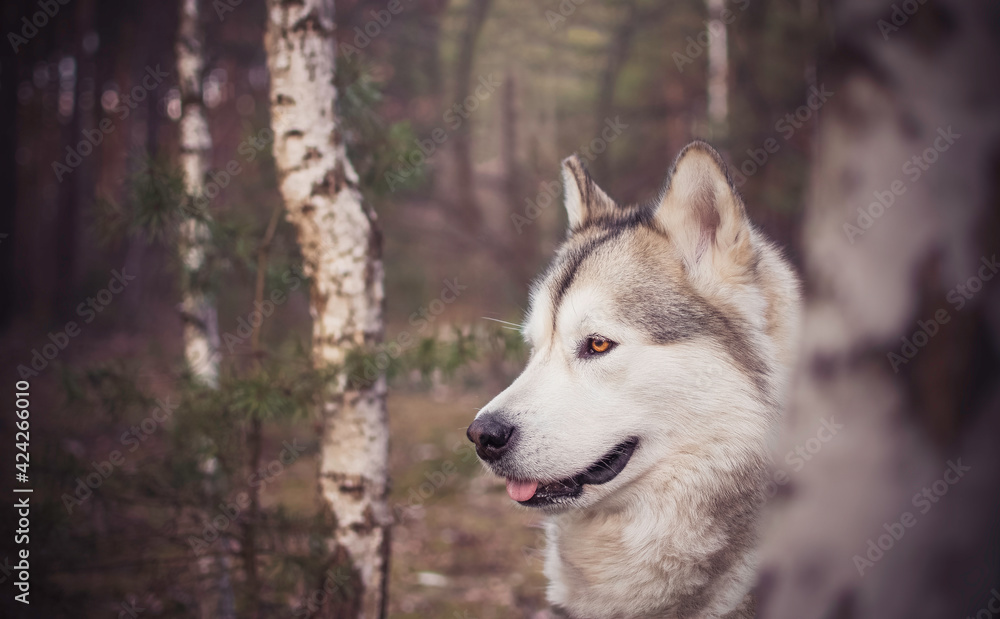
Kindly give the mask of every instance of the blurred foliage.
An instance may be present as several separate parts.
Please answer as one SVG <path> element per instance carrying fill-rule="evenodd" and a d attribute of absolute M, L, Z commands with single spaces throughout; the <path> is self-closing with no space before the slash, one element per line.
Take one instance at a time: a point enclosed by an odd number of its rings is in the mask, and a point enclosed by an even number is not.
<path fill-rule="evenodd" d="M 122 193 L 124 197 L 120 201 L 110 197 L 98 197 L 92 225 L 97 238 L 107 245 L 117 244 L 129 237 L 139 237 L 163 244 L 175 244 L 181 222 L 190 217 L 202 219 L 200 211 L 191 207 L 189 197 L 185 195 L 184 177 L 181 169 L 169 161 L 154 158 L 143 152 L 136 152 L 130 157 L 136 165 L 123 184 Z"/>
<path fill-rule="evenodd" d="M 324 544 L 333 521 L 312 510 L 291 510 L 281 501 L 265 504 L 260 496 L 275 468 L 282 470 L 316 453 L 318 431 L 310 432 L 298 451 L 267 461 L 263 449 L 268 436 L 287 434 L 307 421 L 319 428 L 318 404 L 329 399 L 327 390 L 344 381 L 349 388 L 366 385 L 379 376 L 428 386 L 440 377 L 451 377 L 474 362 L 520 355 L 521 340 L 506 329 L 453 328 L 371 350 L 349 350 L 344 367 L 314 368 L 308 346 L 295 333 L 265 340 L 259 349 L 249 349 L 247 332 L 223 332 L 219 384 L 215 389 L 199 383 L 188 368 L 179 368 L 166 390 L 152 387 L 137 366 L 115 361 L 60 373 L 65 412 L 92 437 L 120 437 L 102 453 L 76 445 L 49 464 L 61 468 L 61 479 L 86 479 L 115 451 L 124 454 L 123 473 L 112 473 L 90 492 L 85 481 L 74 490 L 57 492 L 49 509 L 70 511 L 69 530 L 80 550 L 99 548 L 104 561 L 131 561 L 138 558 L 130 537 L 141 531 L 146 540 L 130 579 L 135 589 L 160 592 L 173 601 L 159 609 L 158 616 L 191 616 L 198 588 L 220 597 L 231 586 L 238 612 L 256 606 L 287 610 L 331 563 Z M 182 289 L 197 290 L 218 299 L 233 297 L 232 281 L 251 282 L 257 277 L 267 204 L 199 200 L 186 194 L 181 169 L 166 160 L 134 152 L 135 164 L 118 197 L 99 199 L 92 224 L 96 237 L 109 246 L 133 241 L 163 248 Z M 361 64 L 343 58 L 338 75 L 344 136 L 365 192 L 376 199 L 384 193 L 383 176 L 414 138 L 408 123 L 385 123 L 375 111 L 381 100 L 379 86 Z M 306 293 L 293 231 L 282 221 L 264 263 L 264 290 Z M 182 225 L 203 225 L 205 262 L 195 273 L 181 265 Z M 185 575 L 173 584 L 191 590 L 189 603 L 163 590 L 162 573 L 174 569 Z M 248 561 L 258 564 L 259 591 L 246 587 Z M 268 171 L 273 165 L 268 149 L 257 166 Z M 422 175 L 413 173 L 407 182 L 418 186 Z M 333 567 L 350 572 L 349 563 Z M 351 586 L 345 575 L 341 587 Z"/>
<path fill-rule="evenodd" d="M 359 55 L 352 54 L 339 54 L 337 61 L 336 81 L 338 92 L 338 108 L 349 157 L 359 176 L 361 187 L 373 198 L 383 197 L 393 189 L 417 187 L 427 179 L 422 165 L 416 166 L 416 172 L 407 176 L 393 187 L 386 180 L 387 174 L 412 147 L 416 138 L 409 121 L 387 123 L 377 111 L 382 101 L 382 85 L 376 82 L 372 75 L 371 67 L 365 64 Z"/>
<path fill-rule="evenodd" d="M 165 396 L 153 389 L 137 366 L 115 361 L 61 373 L 65 413 L 74 421 L 66 435 L 118 438 L 112 443 L 90 449 L 79 446 L 49 454 L 45 465 L 54 479 L 77 480 L 76 485 L 56 488 L 46 494 L 41 509 L 64 534 L 45 537 L 59 544 L 59 553 L 100 552 L 103 563 L 135 561 L 137 549 L 143 558 L 130 572 L 131 590 L 160 591 L 159 576 L 164 569 L 174 574 L 174 587 L 190 587 L 223 578 L 222 558 L 239 571 L 247 564 L 244 549 L 252 543 L 265 587 L 257 592 L 245 589 L 242 577 L 234 582 L 238 609 L 247 607 L 251 599 L 277 609 L 293 607 L 304 582 L 311 582 L 330 565 L 321 541 L 330 533 L 330 521 L 309 511 L 290 510 L 281 502 L 267 502 L 253 518 L 243 497 L 257 486 L 264 489 L 301 459 L 314 457 L 318 449 L 318 432 L 295 432 L 304 420 L 319 424 L 316 408 L 326 389 L 346 374 L 350 388 L 369 382 L 367 371 L 383 366 L 392 381 L 431 386 L 439 376 L 450 377 L 477 364 L 524 360 L 524 345 L 519 333 L 507 328 L 452 329 L 436 337 L 423 337 L 397 353 L 351 351 L 343 368 L 314 369 L 306 349 L 288 344 L 277 355 L 262 354 L 260 363 L 226 363 L 218 388 L 208 388 L 181 371 Z M 265 436 L 298 436 L 292 439 L 263 439 L 272 444 L 261 460 L 254 460 L 255 420 L 264 424 Z M 191 617 L 192 606 L 177 603 L 163 607 L 158 617 Z M 206 572 L 188 572 L 197 557 L 213 557 Z M 88 477 L 102 470 L 111 471 L 95 488 L 87 491 Z M 123 455 L 123 464 L 111 466 L 112 451 Z M 141 548 L 134 545 L 135 534 L 144 538 Z"/>
<path fill-rule="evenodd" d="M 519 332 L 509 328 L 492 326 L 475 328 L 453 325 L 448 329 L 434 336 L 427 336 L 414 339 L 399 337 L 374 349 L 353 349 L 347 356 L 344 367 L 348 386 L 355 388 L 368 386 L 383 372 L 389 380 L 405 378 L 418 379 L 424 385 L 431 385 L 436 378 L 452 379 L 458 371 L 469 367 L 476 362 L 523 364 L 526 356 L 525 344 Z"/>

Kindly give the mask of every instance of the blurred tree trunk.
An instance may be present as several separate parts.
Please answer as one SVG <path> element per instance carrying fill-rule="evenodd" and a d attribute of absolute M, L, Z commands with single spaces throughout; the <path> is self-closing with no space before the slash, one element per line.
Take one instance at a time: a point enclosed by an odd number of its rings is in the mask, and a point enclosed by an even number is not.
<path fill-rule="evenodd" d="M 475 193 L 475 184 L 472 154 L 472 119 L 462 118 L 462 124 L 455 132 L 453 147 L 455 160 L 457 216 L 465 231 L 472 236 L 478 236 L 482 231 L 482 216 Z M 470 0 L 467 12 L 465 29 L 461 37 L 455 70 L 455 87 L 454 104 L 464 108 L 466 99 L 471 96 L 474 83 L 472 75 L 478 39 L 491 6 L 493 0 Z"/>
<path fill-rule="evenodd" d="M 728 135 L 728 78 L 729 70 L 727 25 L 723 20 L 724 0 L 706 0 L 709 18 L 708 26 L 709 34 L 707 101 L 707 115 L 711 137 L 715 140 L 724 140 Z"/>
<path fill-rule="evenodd" d="M 176 49 L 178 76 L 181 94 L 182 114 L 180 121 L 180 161 L 186 184 L 186 192 L 192 199 L 203 194 L 212 143 L 202 99 L 202 79 L 205 61 L 203 49 L 204 37 L 201 21 L 201 0 L 181 0 L 181 12 Z M 182 225 L 180 247 L 184 273 L 182 308 L 184 323 L 185 355 L 188 364 L 197 379 L 214 388 L 218 383 L 218 363 L 219 335 L 216 309 L 205 296 L 202 290 L 203 279 L 200 272 L 204 264 L 209 232 L 205 222 L 188 217 Z M 207 219 L 208 212 L 198 215 Z"/>
<path fill-rule="evenodd" d="M 67 178 L 63 184 L 65 193 L 61 199 L 58 224 L 56 228 L 57 270 L 61 287 L 57 294 L 57 311 L 67 314 L 73 307 L 80 275 L 88 266 L 82 258 L 80 249 L 85 227 L 81 225 L 81 213 L 91 206 L 96 190 L 96 176 L 101 164 L 101 149 L 94 147 L 94 152 L 84 160 L 71 177 Z M 75 146 L 85 132 L 92 135 L 97 126 L 100 107 L 98 100 L 96 75 L 97 71 L 93 49 L 85 49 L 84 38 L 94 31 L 94 23 L 96 19 L 94 0 L 85 0 L 75 4 L 75 21 L 76 37 L 72 44 L 72 56 L 74 60 L 73 83 L 73 110 L 71 118 L 64 127 L 68 133 L 64 143 Z"/>
<path fill-rule="evenodd" d="M 76 258 L 79 228 L 80 194 L 85 181 L 81 178 L 91 170 L 92 159 L 87 156 L 73 174 L 63 179 L 59 186 L 59 197 L 53 239 L 55 258 L 52 279 L 54 286 L 50 310 L 54 316 L 64 315 L 73 302 L 73 295 L 76 283 Z M 82 112 L 80 108 L 82 51 L 79 42 L 82 37 L 82 31 L 78 29 L 78 23 L 84 19 L 84 3 L 77 3 L 78 14 L 71 36 L 71 50 L 61 56 L 58 64 L 59 80 L 60 120 L 63 124 L 61 137 L 63 144 L 74 147 L 79 141 L 83 127 Z M 62 103 L 67 99 L 71 100 L 68 116 L 63 114 Z"/>
<path fill-rule="evenodd" d="M 503 160 L 505 192 L 510 204 L 516 204 L 520 195 L 521 178 L 518 157 L 519 144 L 518 135 L 517 83 L 512 71 L 508 70 L 502 90 L 501 111 L 501 155 Z"/>
<path fill-rule="evenodd" d="M 442 21 L 448 9 L 449 0 L 432 0 L 427 7 L 422 10 L 419 17 L 423 25 L 421 45 L 426 46 L 424 52 L 425 56 L 423 66 L 427 77 L 429 93 L 437 99 L 443 95 L 443 76 L 440 47 L 442 39 Z"/>
<path fill-rule="evenodd" d="M 834 55 L 821 65 L 821 81 L 833 94 L 822 113 L 804 233 L 808 297 L 800 375 L 793 391 L 790 433 L 780 454 L 813 438 L 826 419 L 844 427 L 805 462 L 788 485 L 788 503 L 779 510 L 774 536 L 765 552 L 761 617 L 799 619 L 827 617 L 932 619 L 981 615 L 998 580 L 996 525 L 1000 516 L 1000 456 L 994 443 L 1000 431 L 1000 296 L 995 278 L 1000 240 L 1000 83 L 982 71 L 1000 61 L 996 3 L 989 0 L 946 0 L 922 5 L 902 23 L 890 21 L 895 6 L 891 0 L 843 0 L 832 5 Z M 921 505 L 914 497 L 944 479 L 947 494 Z M 949 462 L 971 467 L 958 478 Z"/>
<path fill-rule="evenodd" d="M 614 97 L 619 76 L 628 58 L 634 36 L 642 20 L 648 16 L 646 11 L 640 11 L 637 2 L 631 1 L 626 3 L 625 15 L 612 37 L 607 50 L 607 60 L 600 79 L 595 110 L 593 138 L 599 137 L 604 129 L 606 121 L 612 114 L 614 105 Z M 598 179 L 606 179 L 610 169 L 609 154 L 596 158 L 591 165 Z"/>
<path fill-rule="evenodd" d="M 27 305 L 23 292 L 18 286 L 15 259 L 15 244 L 25 240 L 15 238 L 17 220 L 19 167 L 17 163 L 19 116 L 17 92 L 21 70 L 17 53 L 11 45 L 4 45 L 0 51 L 0 117 L 8 120 L 0 125 L 0 186 L 5 188 L 6 207 L 0 210 L 0 289 L 7 292 L 0 297 L 0 329 L 4 329 L 19 307 L 23 310 Z M 16 5 L 3 6 L 0 16 L 3 32 L 15 31 L 20 15 Z"/>
<path fill-rule="evenodd" d="M 85 54 L 82 43 L 85 35 L 92 29 L 93 0 L 85 0 L 75 4 L 73 14 L 60 34 L 67 43 L 58 53 L 57 67 L 58 77 L 58 120 L 62 125 L 61 140 L 64 145 L 75 149 L 85 130 L 93 130 L 94 120 L 92 109 L 85 110 L 81 99 L 85 88 L 93 88 L 93 63 L 90 54 Z M 92 196 L 96 154 L 84 158 L 77 169 L 70 175 L 63 177 L 59 185 L 59 197 L 53 230 L 54 270 L 51 275 L 52 291 L 50 312 L 56 316 L 65 315 L 73 304 L 79 272 L 78 253 L 79 249 L 81 198 Z M 89 78 L 89 86 L 84 83 Z"/>
<path fill-rule="evenodd" d="M 337 609 L 329 601 L 320 616 L 379 618 L 384 615 L 391 515 L 386 504 L 388 465 L 388 437 L 385 375 L 380 371 L 364 380 L 349 380 L 344 367 L 351 350 L 376 346 L 383 339 L 383 272 L 380 237 L 374 211 L 363 201 L 335 114 L 334 0 L 268 0 L 268 22 L 265 44 L 271 76 L 271 119 L 275 135 L 274 153 L 288 220 L 296 227 L 306 275 L 311 278 L 311 311 L 313 318 L 313 359 L 318 368 L 341 368 L 337 378 L 322 396 L 321 411 L 325 425 L 320 443 L 319 492 L 335 529 L 326 549 L 333 562 L 346 552 L 361 589 L 343 592 L 356 597 Z"/>
<path fill-rule="evenodd" d="M 212 141 L 202 99 L 202 82 L 205 63 L 202 0 L 180 0 L 180 13 L 176 45 L 177 67 L 182 106 L 179 130 L 180 163 L 184 175 L 186 192 L 192 201 L 204 194 L 206 174 L 210 165 Z M 201 219 L 187 218 L 182 224 L 179 250 L 183 261 L 182 304 L 186 361 L 195 378 L 208 387 L 217 388 L 219 371 L 219 328 L 216 308 L 204 294 L 202 270 L 210 235 L 206 221 L 209 216 L 207 210 L 197 215 Z M 220 554 L 214 557 L 218 572 L 216 582 L 209 587 L 210 594 L 202 602 L 202 616 L 235 619 L 235 595 L 232 587 L 230 558 L 227 544 L 221 544 Z M 256 572 L 251 561 L 246 567 L 248 591 L 252 600 L 256 599 L 259 590 L 256 580 Z M 150 126 L 155 126 L 156 108 L 151 102 L 149 106 Z M 150 147 L 155 148 L 156 131 L 150 131 Z M 209 477 L 206 481 L 212 496 L 217 490 Z M 252 538 L 243 542 L 253 552 Z M 256 617 L 255 609 L 251 607 L 249 617 Z"/>
<path fill-rule="evenodd" d="M 532 199 L 525 192 L 525 181 L 520 159 L 521 147 L 521 129 L 519 81 L 512 70 L 508 70 L 502 87 L 501 114 L 501 154 L 504 164 L 504 194 L 507 204 L 514 206 L 524 204 L 526 199 Z M 538 240 L 538 225 L 525 225 L 520 227 L 510 226 L 512 240 L 506 249 L 509 255 L 517 259 L 507 260 L 515 270 L 513 274 L 518 282 L 527 282 L 531 280 L 537 268 Z"/>
<path fill-rule="evenodd" d="M 420 55 L 418 66 L 426 77 L 427 82 L 425 94 L 432 109 L 440 109 L 447 96 L 442 59 L 442 44 L 446 38 L 443 34 L 443 22 L 448 12 L 450 0 L 426 0 L 420 8 L 416 19 L 420 25 L 418 33 L 418 40 L 414 42 Z M 443 184 L 438 174 L 428 174 L 427 181 L 430 195 L 439 195 Z M 412 48 L 401 48 L 400 53 L 412 53 Z M 444 203 L 451 201 L 451 195 L 445 196 Z"/>

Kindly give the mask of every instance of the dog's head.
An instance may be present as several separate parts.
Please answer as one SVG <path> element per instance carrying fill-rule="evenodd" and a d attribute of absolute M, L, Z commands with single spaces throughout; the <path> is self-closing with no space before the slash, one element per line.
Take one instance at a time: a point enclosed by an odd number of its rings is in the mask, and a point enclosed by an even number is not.
<path fill-rule="evenodd" d="M 547 272 L 535 284 L 523 330 L 531 351 L 529 362 L 518 379 L 480 411 L 467 433 L 491 471 L 506 478 L 509 496 L 522 504 L 554 511 L 591 506 L 675 457 L 700 457 L 709 445 L 719 446 L 717 454 L 736 441 L 764 442 L 768 433 L 774 356 L 772 340 L 766 335 L 775 307 L 758 270 L 764 242 L 749 224 L 741 199 L 730 181 L 721 157 L 710 146 L 696 141 L 683 150 L 674 165 L 661 198 L 648 205 L 620 207 L 594 183 L 577 157 L 563 162 L 564 197 L 570 232 Z"/>

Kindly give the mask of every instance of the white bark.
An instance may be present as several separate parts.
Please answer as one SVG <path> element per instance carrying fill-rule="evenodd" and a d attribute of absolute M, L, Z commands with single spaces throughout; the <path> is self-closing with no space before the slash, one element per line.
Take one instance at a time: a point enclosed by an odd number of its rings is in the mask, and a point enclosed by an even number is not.
<path fill-rule="evenodd" d="M 722 13 L 725 8 L 724 0 L 706 0 L 709 14 L 709 32 L 707 102 L 707 109 L 709 124 L 715 138 L 724 138 L 728 132 L 728 76 L 729 72 L 727 27 L 722 18 Z"/>
<path fill-rule="evenodd" d="M 202 100 L 202 77 L 204 66 L 203 42 L 204 36 L 201 24 L 201 0 L 182 0 L 176 53 L 182 104 L 182 115 L 180 121 L 180 162 L 184 175 L 187 195 L 195 197 L 203 193 L 212 142 Z M 185 322 L 184 333 L 186 361 L 197 379 L 208 386 L 218 387 L 218 365 L 219 333 L 216 309 L 203 294 L 190 286 L 191 275 L 202 268 L 205 258 L 205 245 L 209 239 L 208 227 L 202 222 L 189 219 L 182 224 L 180 243 L 181 256 L 186 273 L 181 306 Z"/>
<path fill-rule="evenodd" d="M 274 153 L 289 222 L 296 226 L 306 274 L 312 278 L 313 356 L 317 366 L 341 366 L 351 348 L 373 345 L 382 338 L 383 270 L 374 212 L 365 205 L 357 187 L 358 177 L 347 158 L 335 111 L 335 73 L 334 9 L 333 0 L 268 0 L 267 52 L 271 78 L 272 127 L 275 134 Z M 326 395 L 322 407 L 325 426 L 321 440 L 320 494 L 336 519 L 336 531 L 328 549 L 332 556 L 338 545 L 349 553 L 362 585 L 359 616 L 372 618 L 383 616 L 388 552 L 388 526 L 392 519 L 386 503 L 388 456 L 388 432 L 385 401 L 386 389 L 384 375 L 363 387 L 349 386 L 343 373 Z"/>
<path fill-rule="evenodd" d="M 192 198 L 201 196 L 204 192 L 212 141 L 202 99 L 202 80 L 204 68 L 204 33 L 201 22 L 202 0 L 181 0 L 176 49 L 178 75 L 181 93 L 182 111 L 179 126 L 180 163 L 184 176 L 186 194 Z M 181 310 L 183 315 L 185 359 L 195 378 L 203 384 L 212 388 L 218 388 L 220 334 L 216 308 L 203 293 L 192 286 L 192 278 L 204 266 L 206 245 L 211 239 L 205 222 L 188 218 L 181 225 L 179 244 L 183 273 Z M 208 570 L 213 559 L 219 572 L 218 580 L 212 587 L 214 595 L 204 596 L 201 606 L 201 617 L 218 617 L 222 619 L 234 619 L 234 593 L 230 577 L 231 561 L 224 550 L 221 555 L 199 561 L 199 567 L 204 571 Z"/>

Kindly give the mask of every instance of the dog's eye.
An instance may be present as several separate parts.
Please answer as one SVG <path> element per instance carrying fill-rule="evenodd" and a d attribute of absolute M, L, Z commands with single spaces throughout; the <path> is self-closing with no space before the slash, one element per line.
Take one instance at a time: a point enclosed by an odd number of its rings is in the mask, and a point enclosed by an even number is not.
<path fill-rule="evenodd" d="M 598 353 L 602 353 L 607 351 L 610 347 L 610 343 L 608 340 L 600 339 L 590 339 L 590 348 L 592 352 Z"/>
<path fill-rule="evenodd" d="M 597 336 L 592 336 L 587 339 L 584 351 L 585 355 L 597 355 L 606 353 L 612 349 L 614 345 L 613 342 L 605 338 Z"/>

